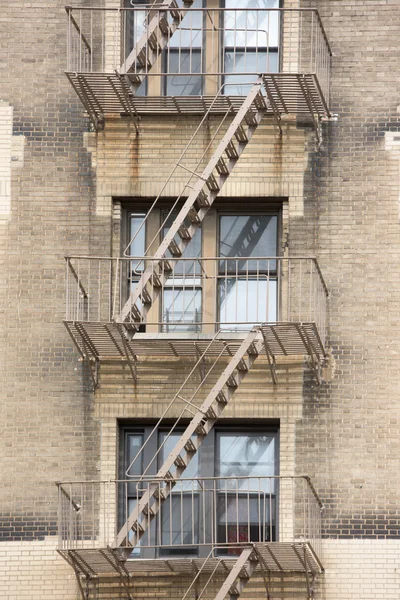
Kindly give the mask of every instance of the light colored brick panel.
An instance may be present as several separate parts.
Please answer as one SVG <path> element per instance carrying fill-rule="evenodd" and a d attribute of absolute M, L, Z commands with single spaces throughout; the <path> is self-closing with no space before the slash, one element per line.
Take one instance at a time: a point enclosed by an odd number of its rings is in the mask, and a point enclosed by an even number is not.
<path fill-rule="evenodd" d="M 4 600 L 42 600 L 54 598 L 61 600 L 79 600 L 79 595 L 73 570 L 61 556 L 56 553 L 56 538 L 52 537 L 39 542 L 9 542 L 0 544 L 0 597 Z"/>
<path fill-rule="evenodd" d="M 0 101 L 0 221 L 9 219 L 10 214 L 11 196 L 11 164 L 12 142 L 12 130 L 13 108 L 6 103 Z"/>
<path fill-rule="evenodd" d="M 394 540 L 344 540 L 323 540 L 325 574 L 322 586 L 324 592 L 322 596 L 325 600 L 373 600 L 380 598 L 387 600 L 398 600 L 400 587 L 400 541 Z"/>
<path fill-rule="evenodd" d="M 166 197 L 180 195 L 188 178 L 188 173 L 179 167 L 172 173 L 175 166 L 200 121 L 200 117 L 155 117 L 145 116 L 140 123 L 140 136 L 136 135 L 133 125 L 126 120 L 107 120 L 104 131 L 98 133 L 97 148 L 95 157 L 97 181 L 97 213 L 104 215 L 111 212 L 111 204 L 106 200 L 112 196 L 157 196 L 169 179 L 161 194 Z M 256 132 L 218 197 L 295 197 L 294 210 L 297 215 L 302 214 L 303 178 L 307 164 L 305 152 L 306 132 L 288 123 L 284 125 L 284 134 L 282 138 L 272 120 L 266 118 Z M 198 160 L 209 144 L 219 122 L 218 117 L 212 117 L 203 127 L 180 163 L 200 174 L 210 159 L 223 132 L 223 128 L 201 163 L 197 165 Z"/>

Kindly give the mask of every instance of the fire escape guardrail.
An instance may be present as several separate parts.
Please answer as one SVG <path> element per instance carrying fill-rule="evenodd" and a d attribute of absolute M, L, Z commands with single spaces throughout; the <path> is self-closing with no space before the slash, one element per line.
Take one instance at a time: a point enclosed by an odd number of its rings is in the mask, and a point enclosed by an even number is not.
<path fill-rule="evenodd" d="M 316 9 L 207 8 L 179 7 L 172 8 L 167 6 L 162 8 L 137 7 L 124 9 L 67 7 L 67 75 L 93 121 L 101 121 L 107 113 L 126 113 L 134 117 L 143 112 L 202 112 L 208 108 L 207 98 L 213 97 L 224 82 L 231 87 L 223 93 L 231 97 L 247 96 L 250 84 L 262 73 L 267 91 L 269 108 L 274 114 L 288 113 L 330 116 L 329 107 L 330 68 L 332 54 L 320 15 Z M 217 111 L 229 107 L 222 96 L 221 101 L 213 108 Z"/>
<path fill-rule="evenodd" d="M 148 257 L 115 258 L 101 257 L 66 257 L 66 322 L 84 322 L 113 323 L 125 304 L 131 289 L 139 280 L 144 268 L 153 268 L 158 274 L 160 262 L 168 271 L 169 277 L 162 285 L 158 302 L 141 322 L 154 332 L 178 333 L 197 332 L 209 333 L 221 328 L 234 331 L 246 330 L 256 323 L 273 322 L 312 322 L 316 324 L 322 343 L 325 344 L 328 291 L 316 258 L 250 257 L 227 257 L 163 259 Z M 134 318 L 131 313 L 128 322 Z"/>
<path fill-rule="evenodd" d="M 300 542 L 309 544 L 317 560 L 321 561 L 321 514 L 323 506 L 308 476 L 278 477 L 234 477 L 181 478 L 173 482 L 148 477 L 119 480 L 59 483 L 58 549 L 62 551 L 101 549 L 115 546 L 115 536 L 121 521 L 147 489 L 156 485 L 162 494 L 171 485 L 170 496 L 164 505 L 159 516 L 147 533 L 141 538 L 140 546 L 132 550 L 131 559 L 149 555 L 149 549 L 157 550 L 159 557 L 169 558 L 175 550 L 192 555 L 202 547 L 213 547 L 218 555 L 235 558 L 240 547 L 250 543 L 291 543 Z"/>

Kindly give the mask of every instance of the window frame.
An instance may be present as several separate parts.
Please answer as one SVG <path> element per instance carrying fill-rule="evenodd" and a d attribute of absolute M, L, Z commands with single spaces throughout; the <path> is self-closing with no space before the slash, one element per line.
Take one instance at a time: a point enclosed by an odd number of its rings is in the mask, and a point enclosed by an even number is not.
<path fill-rule="evenodd" d="M 207 39 L 205 27 L 206 19 L 206 14 L 203 10 L 202 15 L 202 32 L 201 43 L 198 47 L 184 46 L 180 46 L 176 47 L 168 45 L 162 54 L 162 69 L 163 75 L 161 85 L 161 95 L 165 97 L 179 97 L 183 96 L 196 97 L 200 97 L 204 94 L 205 80 L 204 72 L 205 70 L 207 47 Z M 189 79 L 192 77 L 196 77 L 200 78 L 201 86 L 200 94 L 183 94 L 172 96 L 168 95 L 168 81 L 170 77 L 173 78 L 174 76 L 183 77 L 177 73 L 170 75 L 167 71 L 168 55 L 175 54 L 181 54 L 187 51 L 189 58 L 191 53 L 194 54 L 200 54 L 200 74 L 192 73 L 185 76 Z M 201 0 L 200 7 L 193 8 L 193 10 L 206 8 L 207 0 Z"/>
<path fill-rule="evenodd" d="M 222 78 L 222 84 L 225 84 L 227 77 L 234 77 L 236 73 L 226 73 L 226 54 L 233 51 L 237 53 L 255 52 L 260 51 L 265 52 L 267 55 L 271 53 L 277 54 L 277 69 L 276 73 L 280 73 L 282 69 L 282 64 L 283 58 L 282 54 L 283 32 L 283 13 L 280 13 L 278 27 L 278 46 L 264 46 L 260 45 L 254 46 L 233 46 L 225 45 L 225 11 L 230 11 L 229 7 L 226 7 L 226 0 L 220 0 L 220 7 L 224 10 L 223 17 L 223 22 L 221 27 L 220 46 L 220 54 L 222 58 L 222 63 L 224 67 Z M 278 0 L 278 8 L 283 8 L 284 0 Z M 230 94 L 224 90 L 224 95 L 239 95 L 241 94 Z M 245 8 L 242 10 L 251 10 L 251 8 Z M 241 87 L 247 87 L 244 82 Z M 252 82 L 250 81 L 248 85 L 250 87 Z M 232 88 L 234 84 L 232 81 Z"/>
<path fill-rule="evenodd" d="M 261 208 L 261 203 L 256 202 L 250 204 L 250 208 L 232 207 L 229 209 L 221 209 L 217 211 L 217 219 L 216 228 L 217 232 L 216 241 L 216 255 L 220 257 L 221 231 L 221 217 L 254 216 L 267 216 L 276 217 L 277 221 L 276 230 L 276 240 L 275 257 L 280 256 L 282 224 L 282 203 L 273 205 L 263 210 Z M 272 281 L 276 281 L 276 317 L 280 314 L 279 300 L 281 296 L 279 287 L 281 283 L 279 273 L 279 267 L 277 263 L 274 273 L 269 269 L 269 275 Z M 224 323 L 221 318 L 221 302 L 219 288 L 219 283 L 216 292 L 217 293 L 215 310 L 216 328 L 223 327 Z M 218 266 L 218 274 L 224 275 L 224 272 L 220 273 L 220 263 Z M 227 326 L 234 329 L 234 323 Z M 249 272 L 249 281 L 251 281 L 251 272 Z M 227 272 L 227 277 L 229 280 L 229 272 Z M 230 257 L 224 257 L 226 261 Z M 240 324 L 236 328 L 240 330 Z M 269 307 L 266 308 L 269 312 Z"/>
<path fill-rule="evenodd" d="M 274 477 L 280 475 L 280 425 L 278 420 L 258 420 L 253 419 L 239 420 L 228 419 L 214 428 L 204 440 L 199 451 L 198 460 L 199 471 L 197 477 L 204 479 L 218 477 L 218 436 L 222 434 L 256 434 L 263 435 L 270 434 L 275 437 Z M 150 421 L 143 421 L 135 424 L 125 423 L 120 425 L 119 432 L 119 444 L 117 473 L 120 480 L 126 479 L 127 461 L 126 451 L 128 447 L 128 436 L 138 434 L 143 435 L 143 444 L 147 440 L 153 428 L 155 423 Z M 144 548 L 129 557 L 134 560 L 140 558 L 161 558 L 170 559 L 174 557 L 185 558 L 206 557 L 211 547 L 205 545 L 192 546 L 190 552 L 185 553 L 185 547 L 170 554 L 158 548 Z M 160 434 L 170 430 L 167 424 L 159 427 L 153 440 L 148 442 L 143 455 L 142 464 L 143 468 L 153 457 L 159 446 Z M 123 510 L 124 506 L 124 498 L 121 498 L 121 486 L 119 486 L 118 495 L 118 516 L 117 520 L 119 528 L 124 524 L 126 517 Z M 276 540 L 279 540 L 278 524 L 279 520 L 279 495 L 277 495 L 275 510 L 276 531 L 275 529 Z M 160 465 L 158 460 L 149 469 L 150 475 L 155 475 Z M 188 423 L 184 423 L 176 432 L 180 434 Z M 159 527 L 158 516 L 151 527 Z M 199 506 L 199 514 L 202 514 L 201 506 Z M 195 548 L 196 552 L 191 551 Z"/>

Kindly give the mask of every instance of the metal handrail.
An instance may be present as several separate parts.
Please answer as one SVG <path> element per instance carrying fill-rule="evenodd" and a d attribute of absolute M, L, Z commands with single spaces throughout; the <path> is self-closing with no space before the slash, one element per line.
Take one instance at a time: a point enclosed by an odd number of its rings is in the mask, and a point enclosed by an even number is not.
<path fill-rule="evenodd" d="M 167 257 L 161 258 L 154 258 L 150 255 L 144 256 L 133 256 L 111 257 L 92 255 L 67 255 L 64 257 L 67 262 L 71 260 L 91 260 L 119 262 L 129 262 L 134 261 L 151 263 L 156 262 L 158 263 L 163 261 L 170 262 L 182 262 L 219 261 L 239 260 L 248 261 L 258 261 L 262 260 L 267 261 L 277 260 L 282 261 L 313 261 L 317 270 L 327 298 L 329 298 L 329 290 L 322 273 L 318 260 L 315 256 L 254 256 L 244 257 L 231 256 L 184 257 L 177 259 Z M 212 279 L 211 275 L 205 275 L 204 279 Z"/>
<path fill-rule="evenodd" d="M 317 492 L 313 484 L 309 475 L 304 474 L 300 475 L 290 475 L 282 476 L 278 475 L 264 476 L 258 476 L 254 477 L 250 476 L 234 476 L 230 477 L 214 476 L 191 478 L 180 477 L 179 479 L 168 479 L 168 481 L 178 481 L 180 482 L 198 480 L 208 480 L 213 481 L 233 479 L 238 480 L 255 479 L 253 478 L 261 479 L 286 480 L 291 479 L 295 480 L 300 479 L 306 480 L 317 501 L 320 508 L 323 509 L 324 505 Z M 58 480 L 55 484 L 58 487 L 66 485 L 96 484 L 119 483 L 131 483 L 132 479 L 115 479 L 90 480 L 71 480 L 59 482 Z M 144 479 L 152 481 L 160 481 L 154 476 L 142 476 Z M 69 499 L 69 495 L 66 491 L 65 493 Z"/>
<path fill-rule="evenodd" d="M 190 547 L 217 549 L 236 548 L 254 542 L 301 542 L 309 544 L 317 561 L 321 558 L 321 519 L 323 506 L 308 476 L 303 475 L 283 476 L 238 475 L 240 476 L 183 477 L 173 480 L 162 480 L 150 477 L 135 481 L 123 479 L 114 479 L 95 481 L 72 481 L 57 483 L 59 490 L 59 550 L 102 548 L 115 545 L 115 534 L 120 528 L 120 522 L 143 496 L 143 490 L 156 488 L 166 492 L 166 504 L 155 509 L 159 516 L 141 540 L 138 550 L 146 548 L 175 548 L 182 551 Z M 75 506 L 81 507 L 77 513 Z"/>

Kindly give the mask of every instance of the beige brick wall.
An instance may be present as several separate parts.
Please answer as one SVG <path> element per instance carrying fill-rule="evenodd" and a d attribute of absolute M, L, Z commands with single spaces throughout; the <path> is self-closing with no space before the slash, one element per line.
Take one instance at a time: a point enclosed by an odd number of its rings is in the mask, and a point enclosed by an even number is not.
<path fill-rule="evenodd" d="M 93 158 L 96 168 L 97 194 L 97 213 L 106 216 L 111 215 L 112 206 L 111 197 L 154 197 L 160 193 L 165 184 L 169 181 L 161 195 L 167 197 L 180 195 L 189 176 L 182 168 L 174 168 L 202 117 L 144 116 L 140 123 L 140 136 L 136 135 L 135 127 L 127 120 L 108 120 L 104 130 L 97 134 L 97 148 Z M 272 119 L 265 118 L 253 137 L 225 186 L 221 190 L 220 197 L 289 197 L 289 208 L 293 217 L 301 217 L 303 213 L 303 180 L 307 162 L 306 146 L 307 136 L 306 130 L 298 129 L 290 123 L 284 125 L 284 134 L 282 138 Z M 187 167 L 200 173 L 206 164 L 205 160 L 197 167 L 198 159 L 208 145 L 219 123 L 218 117 L 211 117 L 202 127 L 181 162 Z M 205 157 L 211 158 L 216 145 L 226 128 L 224 127 Z"/>
<path fill-rule="evenodd" d="M 316 592 L 321 600 L 368 600 L 378 598 L 389 600 L 398 600 L 400 581 L 399 561 L 400 553 L 400 542 L 393 540 L 325 540 L 323 546 L 325 574 L 319 578 L 315 585 Z M 42 542 L 8 543 L 0 545 L 0 587 L 2 598 L 9 600 L 40 600 L 57 597 L 63 600 L 80 600 L 75 578 L 72 569 L 55 551 L 54 538 L 48 538 Z M 144 578 L 139 576 L 133 580 L 132 589 L 136 600 L 154 599 L 161 600 L 168 598 L 180 600 L 190 584 L 190 578 L 173 576 L 161 578 L 153 573 Z M 271 599 L 282 597 L 279 593 L 285 592 L 283 597 L 289 600 L 307 600 L 305 580 L 302 576 L 286 575 L 282 580 L 272 576 L 270 581 Z M 122 587 L 113 577 L 99 585 L 100 599 L 105 600 L 109 598 L 119 598 L 123 591 Z M 256 577 L 249 582 L 241 598 L 249 600 L 258 600 L 266 594 L 262 579 Z M 205 596 L 208 599 L 214 597 L 212 591 L 216 592 L 217 580 Z"/>

